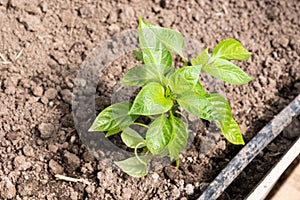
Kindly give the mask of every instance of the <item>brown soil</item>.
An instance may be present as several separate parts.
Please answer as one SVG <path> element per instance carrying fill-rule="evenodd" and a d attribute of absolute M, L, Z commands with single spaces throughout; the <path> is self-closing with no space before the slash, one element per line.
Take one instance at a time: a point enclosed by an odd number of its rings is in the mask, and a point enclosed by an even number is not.
<path fill-rule="evenodd" d="M 198 144 L 204 139 L 199 133 L 189 151 L 183 154 L 179 170 L 170 165 L 141 179 L 130 178 L 115 168 L 104 166 L 90 155 L 78 138 L 71 114 L 71 102 L 74 79 L 82 62 L 101 41 L 121 31 L 131 28 L 136 29 L 139 17 L 143 17 L 150 22 L 175 29 L 185 35 L 198 40 L 205 46 L 212 48 L 222 39 L 232 37 L 242 42 L 252 53 L 251 60 L 238 64 L 255 79 L 251 83 L 241 86 L 226 85 L 226 92 L 236 119 L 240 125 L 247 142 L 270 120 L 300 92 L 300 45 L 299 34 L 300 26 L 300 1 L 254 1 L 223 1 L 219 0 L 206 2 L 159 0 L 148 1 L 132 0 L 109 1 L 51 0 L 38 1 L 10 0 L 0 0 L 0 54 L 0 199 L 150 199 L 195 199 L 238 151 L 242 147 L 231 145 L 221 138 L 217 147 L 211 155 L 200 156 Z M 288 148 L 300 133 L 300 122 L 299 118 L 266 148 L 225 192 L 220 199 L 243 199 Z M 67 176 L 88 180 L 91 184 L 69 182 L 57 180 L 54 174 L 63 174 Z"/>

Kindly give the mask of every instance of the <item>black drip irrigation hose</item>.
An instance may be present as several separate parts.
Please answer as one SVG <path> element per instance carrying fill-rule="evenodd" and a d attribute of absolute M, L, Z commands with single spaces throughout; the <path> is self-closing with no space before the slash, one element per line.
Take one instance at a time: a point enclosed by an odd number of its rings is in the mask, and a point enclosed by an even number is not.
<path fill-rule="evenodd" d="M 259 132 L 246 146 L 242 148 L 242 149 L 229 163 L 214 180 L 202 194 L 197 200 L 214 200 L 218 198 L 221 194 L 231 183 L 242 171 L 255 157 L 258 153 L 262 150 L 287 126 L 296 118 L 300 115 L 300 93 L 294 100 L 277 115 L 262 129 Z"/>

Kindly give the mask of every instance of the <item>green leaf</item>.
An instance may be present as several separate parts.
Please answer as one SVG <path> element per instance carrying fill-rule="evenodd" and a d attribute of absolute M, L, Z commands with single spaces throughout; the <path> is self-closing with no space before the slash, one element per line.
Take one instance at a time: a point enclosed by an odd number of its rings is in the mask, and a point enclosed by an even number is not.
<path fill-rule="evenodd" d="M 217 111 L 211 102 L 204 96 L 197 93 L 187 92 L 177 99 L 178 102 L 181 107 L 191 114 L 192 114 L 198 117 L 208 120 L 215 120 L 220 119 L 220 116 L 219 116 Z"/>
<path fill-rule="evenodd" d="M 231 118 L 232 116 L 231 110 L 230 106 L 228 102 L 224 97 L 219 94 L 215 94 L 217 93 L 213 94 L 207 94 L 206 97 L 209 102 L 213 105 L 218 114 L 219 118 L 219 120 L 226 120 Z"/>
<path fill-rule="evenodd" d="M 158 43 L 156 49 L 153 50 L 149 48 L 142 49 L 143 53 L 143 59 L 145 64 L 148 65 L 153 65 L 153 68 L 156 68 L 156 71 L 161 72 L 162 74 L 166 72 L 171 68 L 172 64 L 172 57 L 170 52 L 160 43 Z"/>
<path fill-rule="evenodd" d="M 181 94 L 187 91 L 189 91 L 193 89 L 197 83 L 198 81 L 201 70 L 201 66 L 203 65 L 198 65 L 196 66 L 189 66 L 181 68 L 172 73 L 169 78 L 169 83 L 172 91 L 176 94 Z"/>
<path fill-rule="evenodd" d="M 154 36 L 154 38 L 145 38 L 151 40 L 157 40 L 161 43 L 171 51 L 172 51 L 183 57 L 183 53 L 182 52 L 184 45 L 184 39 L 182 35 L 178 32 L 174 30 L 167 28 L 156 26 L 153 25 L 145 21 L 141 18 L 140 17 L 140 22 L 139 27 L 144 34 L 145 32 L 145 35 L 150 34 Z M 149 46 L 151 47 L 149 48 L 153 47 L 155 46 Z"/>
<path fill-rule="evenodd" d="M 215 48 L 212 53 L 212 59 L 220 58 L 228 60 L 248 60 L 251 55 L 241 44 L 241 43 L 233 39 L 228 39 L 220 42 Z"/>
<path fill-rule="evenodd" d="M 135 57 L 139 60 L 143 62 L 143 54 L 140 52 L 136 50 L 133 50 L 133 53 Z"/>
<path fill-rule="evenodd" d="M 116 129 L 111 130 L 106 133 L 105 136 L 105 137 L 109 137 L 113 135 L 117 134 L 122 131 L 121 130 L 120 128 L 116 128 Z"/>
<path fill-rule="evenodd" d="M 245 143 L 243 139 L 243 137 L 239 127 L 235 120 L 232 118 L 231 118 L 227 120 L 223 120 L 219 121 L 222 133 L 227 140 L 232 143 L 238 145 L 244 145 Z"/>
<path fill-rule="evenodd" d="M 162 72 L 166 72 L 171 67 L 172 63 L 172 56 L 168 49 L 164 45 L 156 36 L 152 29 L 155 29 L 152 25 L 145 22 L 141 19 L 140 20 L 138 31 L 139 41 L 143 56 L 143 60 L 146 65 L 155 65 L 153 66 L 157 68 L 157 71 Z"/>
<path fill-rule="evenodd" d="M 146 165 L 138 160 L 140 159 L 144 162 L 147 163 L 151 162 L 150 161 L 149 157 L 143 156 L 139 156 L 139 159 L 136 157 L 132 157 L 122 161 L 115 161 L 114 163 L 123 171 L 129 175 L 134 177 L 139 178 L 144 176 L 147 175 L 148 172 L 147 165 Z"/>
<path fill-rule="evenodd" d="M 232 117 L 230 106 L 228 102 L 225 98 L 218 94 L 209 94 L 208 96 L 207 94 L 207 99 L 212 103 L 217 111 L 221 117 L 218 121 L 220 125 L 222 133 L 226 139 L 230 142 L 234 144 L 244 144 L 242 134 L 238 125 Z"/>
<path fill-rule="evenodd" d="M 206 94 L 206 93 L 201 83 L 199 82 L 198 81 L 193 89 L 192 88 L 193 93 L 194 93 L 198 94 L 202 96 Z"/>
<path fill-rule="evenodd" d="M 171 74 L 175 73 L 176 69 L 172 68 L 168 69 L 170 70 L 165 74 L 165 77 L 168 79 L 169 78 Z"/>
<path fill-rule="evenodd" d="M 127 127 L 133 123 L 137 118 L 139 116 L 133 115 L 129 115 L 128 113 L 131 107 L 131 104 L 127 102 L 120 102 L 122 103 L 117 103 L 110 106 L 106 108 L 97 116 L 89 130 L 90 132 L 97 131 L 109 131 L 114 130 L 119 128 L 121 129 Z"/>
<path fill-rule="evenodd" d="M 156 155 L 154 156 L 162 158 L 169 156 L 169 152 L 167 146 L 166 146 L 163 151 Z"/>
<path fill-rule="evenodd" d="M 192 58 L 191 61 L 192 66 L 200 65 L 204 65 L 202 66 L 206 65 L 209 59 L 208 48 L 207 48 L 199 54 L 196 58 Z"/>
<path fill-rule="evenodd" d="M 152 82 L 156 81 L 160 82 L 162 74 L 159 73 L 161 72 L 157 72 L 153 65 L 148 65 L 150 66 L 137 66 L 133 68 L 128 70 L 123 77 L 121 81 L 122 84 L 133 86 L 142 86 L 150 82 Z"/>
<path fill-rule="evenodd" d="M 187 129 L 185 125 L 180 118 L 174 117 L 176 116 L 171 115 L 170 118 L 171 127 L 172 127 L 171 137 L 170 141 L 168 145 L 168 149 L 170 154 L 170 159 L 173 160 L 173 159 L 178 157 L 180 152 L 185 148 L 188 140 L 188 133 Z"/>
<path fill-rule="evenodd" d="M 161 115 L 161 116 L 155 119 L 151 124 L 146 134 L 146 143 L 147 147 L 152 154 L 160 154 L 165 149 L 169 142 L 171 135 L 171 126 L 168 118 L 167 118 L 163 115 Z"/>
<path fill-rule="evenodd" d="M 144 138 L 141 136 L 134 130 L 128 127 L 126 128 L 125 128 L 121 134 L 122 141 L 123 141 L 125 145 L 131 148 L 135 148 L 139 143 L 145 142 Z M 140 145 L 139 148 L 145 147 L 145 145 Z"/>
<path fill-rule="evenodd" d="M 145 64 L 147 59 L 151 61 L 156 60 L 155 58 L 159 58 L 160 57 L 156 55 L 160 55 L 162 50 L 166 48 L 167 50 L 175 52 L 183 58 L 184 58 L 182 51 L 182 50 L 184 46 L 184 39 L 182 35 L 178 32 L 170 29 L 157 26 L 154 26 L 146 22 L 141 18 L 140 18 L 138 30 L 139 34 L 139 39 L 141 48 L 141 50 L 142 48 Z M 163 64 L 160 62 L 154 62 L 156 63 L 150 62 L 153 64 Z M 145 51 L 147 55 L 144 55 Z M 159 60 L 164 60 L 162 59 L 157 59 Z M 156 51 L 160 51 L 161 52 L 156 52 Z"/>
<path fill-rule="evenodd" d="M 154 82 L 151 82 L 144 86 L 138 94 L 135 99 L 132 107 L 130 111 L 130 114 L 141 115 L 152 115 L 159 114 L 163 113 L 167 111 L 171 108 L 173 104 L 171 99 L 165 97 L 165 91 L 163 86 L 158 83 Z"/>
<path fill-rule="evenodd" d="M 217 78 L 229 83 L 238 84 L 238 85 L 247 83 L 253 79 L 247 75 L 243 70 L 229 61 L 223 59 L 217 58 L 210 64 L 203 67 L 203 71 L 204 70 L 211 75 Z"/>

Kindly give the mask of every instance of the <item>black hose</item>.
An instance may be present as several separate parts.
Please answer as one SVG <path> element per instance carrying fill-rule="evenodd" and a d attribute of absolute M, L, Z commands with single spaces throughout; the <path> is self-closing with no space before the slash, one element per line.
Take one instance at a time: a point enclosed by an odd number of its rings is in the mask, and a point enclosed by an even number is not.
<path fill-rule="evenodd" d="M 263 149 L 287 126 L 300 114 L 300 93 L 294 100 L 277 115 L 262 129 L 259 132 L 251 141 L 247 143 L 247 144 L 229 163 L 214 180 L 202 194 L 197 200 L 214 200 L 218 198 L 221 194 L 231 183 L 242 171 L 255 157 L 259 152 Z"/>

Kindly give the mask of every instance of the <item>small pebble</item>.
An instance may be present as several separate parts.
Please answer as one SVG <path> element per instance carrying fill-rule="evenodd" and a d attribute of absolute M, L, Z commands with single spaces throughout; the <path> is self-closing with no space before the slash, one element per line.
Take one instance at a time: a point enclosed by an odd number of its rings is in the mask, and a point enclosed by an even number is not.
<path fill-rule="evenodd" d="M 155 183 L 158 181 L 159 177 L 159 175 L 158 174 L 154 172 L 152 176 L 154 184 Z"/>
<path fill-rule="evenodd" d="M 72 135 L 74 136 L 71 136 L 70 141 L 70 143 L 74 143 L 76 139 L 76 136 Z"/>
<path fill-rule="evenodd" d="M 129 188 L 123 188 L 122 191 L 123 192 L 122 197 L 124 200 L 128 200 L 131 199 L 132 194 L 132 190 Z"/>
<path fill-rule="evenodd" d="M 71 200 L 78 200 L 78 192 L 74 191 L 73 190 L 70 194 L 70 196 Z"/>
<path fill-rule="evenodd" d="M 48 99 L 48 100 L 52 100 L 56 98 L 57 96 L 57 90 L 53 88 L 49 88 L 49 89 L 45 91 L 44 97 Z"/>
<path fill-rule="evenodd" d="M 94 155 L 93 155 L 89 152 L 87 151 L 83 153 L 82 156 L 84 161 L 87 162 L 94 161 L 95 158 Z"/>
<path fill-rule="evenodd" d="M 16 195 L 16 190 L 15 185 L 9 180 L 10 179 L 6 177 L 2 177 L 2 181 L 0 183 L 0 187 L 1 189 L 0 194 L 0 198 L 3 199 L 11 199 L 15 197 Z"/>
<path fill-rule="evenodd" d="M 24 24 L 27 29 L 27 30 L 35 32 L 36 31 L 41 30 L 43 25 L 42 24 L 40 17 L 39 17 L 36 15 L 31 15 L 27 14 L 20 17 L 19 21 L 23 24 Z"/>
<path fill-rule="evenodd" d="M 29 145 L 25 145 L 23 148 L 23 152 L 25 156 L 32 157 L 34 157 L 35 153 L 34 155 L 34 152 L 33 148 Z"/>
<path fill-rule="evenodd" d="M 72 170 L 70 171 L 75 171 L 80 165 L 80 159 L 76 155 L 65 150 L 64 153 L 64 160 L 67 165 L 68 169 Z"/>
<path fill-rule="evenodd" d="M 38 97 L 41 97 L 43 94 L 43 88 L 40 86 L 36 86 L 38 87 L 34 87 L 32 90 L 33 94 Z"/>
<path fill-rule="evenodd" d="M 194 192 L 194 186 L 191 184 L 187 184 L 185 188 L 185 190 L 188 195 L 192 195 Z"/>
<path fill-rule="evenodd" d="M 38 130 L 40 131 L 40 137 L 43 139 L 47 139 L 51 137 L 55 134 L 55 126 L 53 124 L 49 123 L 42 123 L 38 126 Z"/>
<path fill-rule="evenodd" d="M 48 4 L 44 1 L 40 4 L 41 9 L 43 12 L 47 12 L 48 8 Z"/>
<path fill-rule="evenodd" d="M 191 162 L 189 163 L 193 162 L 193 158 L 191 157 L 187 157 L 188 162 Z"/>
<path fill-rule="evenodd" d="M 109 34 L 113 35 L 114 34 L 120 31 L 120 27 L 118 25 L 114 24 L 113 24 L 109 26 L 108 29 Z"/>
<path fill-rule="evenodd" d="M 180 190 L 175 186 L 174 190 L 173 188 L 171 193 L 172 197 L 171 195 L 172 199 L 178 199 L 180 196 Z"/>
<path fill-rule="evenodd" d="M 95 191 L 95 186 L 93 185 L 88 185 L 85 189 L 85 191 L 89 194 L 93 194 Z"/>
<path fill-rule="evenodd" d="M 58 151 L 58 147 L 56 145 L 50 144 L 48 146 L 48 150 L 51 152 L 56 153 Z"/>
<path fill-rule="evenodd" d="M 285 37 L 281 36 L 280 38 L 279 36 L 279 41 L 277 42 L 279 42 L 281 46 L 286 48 L 287 47 L 289 43 L 289 39 Z"/>
<path fill-rule="evenodd" d="M 41 96 L 41 102 L 45 105 L 47 105 L 49 101 L 44 95 L 42 98 Z"/>
<path fill-rule="evenodd" d="M 62 174 L 64 170 L 64 168 L 58 163 L 52 159 L 51 159 L 49 163 L 49 165 L 50 171 L 54 174 Z"/>
<path fill-rule="evenodd" d="M 24 171 L 28 169 L 32 166 L 31 163 L 26 161 L 26 157 L 24 156 L 17 156 L 16 158 L 15 156 L 14 163 L 14 167 L 18 170 L 24 170 Z"/>
<path fill-rule="evenodd" d="M 183 179 L 179 180 L 179 181 L 178 185 L 180 190 L 183 190 L 184 188 L 184 183 L 185 183 Z"/>
<path fill-rule="evenodd" d="M 73 88 L 74 84 L 73 85 L 72 78 L 70 77 L 66 77 L 65 80 L 66 84 L 69 88 Z"/>
<path fill-rule="evenodd" d="M 72 93 L 69 89 L 65 89 L 61 91 L 62 98 L 64 102 L 70 104 L 72 99 Z"/>

